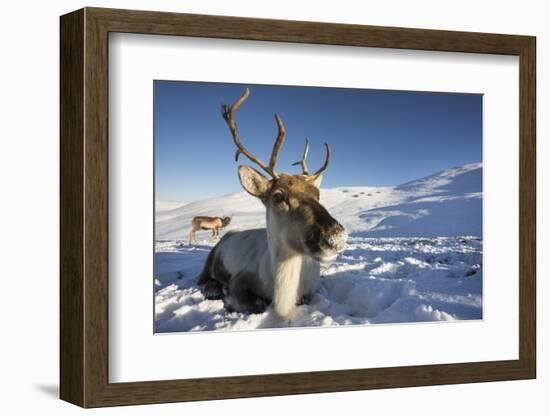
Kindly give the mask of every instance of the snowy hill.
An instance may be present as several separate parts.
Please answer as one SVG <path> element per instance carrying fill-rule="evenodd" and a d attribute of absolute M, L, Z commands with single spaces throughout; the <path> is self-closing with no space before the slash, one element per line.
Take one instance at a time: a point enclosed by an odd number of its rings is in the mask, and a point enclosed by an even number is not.
<path fill-rule="evenodd" d="M 207 255 L 216 241 L 207 233 L 198 234 L 199 244 L 190 246 L 187 241 L 191 219 L 195 215 L 234 215 L 229 229 L 245 229 L 265 226 L 264 209 L 258 201 L 244 192 L 191 203 L 158 212 L 156 224 L 155 262 L 155 332 L 172 332 L 206 330 L 245 330 L 286 326 L 335 326 L 339 325 L 482 319 L 482 167 L 477 163 L 443 171 L 430 176 L 394 187 L 346 187 L 321 190 L 321 200 L 332 215 L 345 225 L 350 235 L 346 248 L 335 261 L 321 264 L 321 287 L 308 305 L 298 306 L 298 316 L 291 322 L 279 322 L 270 311 L 254 315 L 226 312 L 221 300 L 207 301 L 197 287 L 197 277 L 204 265 Z"/>
<path fill-rule="evenodd" d="M 155 221 L 165 220 L 173 218 L 174 214 L 171 213 L 177 209 L 187 204 L 186 202 L 180 201 L 171 201 L 155 200 Z"/>
<path fill-rule="evenodd" d="M 198 215 L 215 216 L 233 216 L 232 223 L 227 229 L 247 229 L 261 227 L 265 227 L 265 211 L 262 204 L 255 198 L 243 191 L 243 192 L 223 196 L 189 203 L 167 213 L 165 212 L 161 218 L 157 218 L 155 234 L 157 240 L 176 239 L 187 239 L 191 228 L 191 221 L 193 217 Z M 202 235 L 198 233 L 199 239 Z M 234 225 L 238 223 L 238 227 Z"/>
<path fill-rule="evenodd" d="M 377 237 L 445 237 L 461 235 L 470 235 L 481 236 L 482 187 L 482 171 L 481 162 L 446 170 L 424 178 L 394 187 L 344 187 L 321 190 L 321 201 L 331 214 L 343 224 L 352 236 Z M 191 219 L 197 215 L 220 216 L 234 216 L 228 229 L 245 229 L 265 227 L 265 210 L 259 201 L 244 192 L 189 203 L 168 211 L 163 211 L 157 215 L 156 228 L 156 240 L 186 239 L 190 231 Z"/>
<path fill-rule="evenodd" d="M 363 221 L 374 225 L 361 235 L 372 237 L 435 237 L 465 235 L 482 236 L 482 168 L 481 163 L 475 163 L 437 173 L 431 176 L 397 186 L 395 191 L 400 193 L 404 198 L 402 202 L 377 209 L 372 209 L 362 213 L 360 217 Z"/>
<path fill-rule="evenodd" d="M 186 202 L 180 201 L 172 201 L 156 200 L 155 203 L 155 209 L 156 213 L 161 213 L 169 211 L 174 210 L 186 204 Z"/>

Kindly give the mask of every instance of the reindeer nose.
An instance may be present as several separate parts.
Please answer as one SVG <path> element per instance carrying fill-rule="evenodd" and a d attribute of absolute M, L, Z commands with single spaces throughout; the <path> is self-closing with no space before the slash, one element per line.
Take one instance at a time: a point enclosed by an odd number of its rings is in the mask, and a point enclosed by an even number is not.
<path fill-rule="evenodd" d="M 347 236 L 345 229 L 342 225 L 336 222 L 335 224 L 331 226 L 329 230 L 325 234 L 324 232 L 321 238 L 323 244 L 334 250 L 338 251 L 342 251 L 345 247 Z"/>
<path fill-rule="evenodd" d="M 345 233 L 345 229 L 340 223 L 336 223 L 333 227 L 334 230 L 333 231 L 334 234 L 340 234 Z"/>

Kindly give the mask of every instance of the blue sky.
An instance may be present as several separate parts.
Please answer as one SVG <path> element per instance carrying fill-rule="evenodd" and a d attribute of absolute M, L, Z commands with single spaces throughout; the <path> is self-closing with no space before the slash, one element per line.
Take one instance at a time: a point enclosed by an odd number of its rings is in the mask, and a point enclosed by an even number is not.
<path fill-rule="evenodd" d="M 241 95 L 245 87 L 250 87 L 250 96 L 235 115 L 242 143 L 255 155 L 267 163 L 277 132 L 274 114 L 278 113 L 285 125 L 287 134 L 277 166 L 278 172 L 299 173 L 299 166 L 290 165 L 301 158 L 305 136 L 310 140 L 308 163 L 312 172 L 320 167 L 325 157 L 324 142 L 331 144 L 332 158 L 323 180 L 323 187 L 397 185 L 448 168 L 482 160 L 482 95 L 465 94 L 303 87 L 164 81 L 154 81 L 154 121 L 156 200 L 190 201 L 241 191 L 237 175 L 238 163 L 234 162 L 235 147 L 230 132 L 221 115 L 221 103 L 231 104 Z M 242 154 L 239 163 L 251 164 Z"/>

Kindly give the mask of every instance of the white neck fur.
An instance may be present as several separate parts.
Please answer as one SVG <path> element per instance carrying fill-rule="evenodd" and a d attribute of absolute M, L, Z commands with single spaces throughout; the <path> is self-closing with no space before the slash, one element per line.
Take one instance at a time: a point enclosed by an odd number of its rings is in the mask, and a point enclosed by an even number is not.
<path fill-rule="evenodd" d="M 304 255 L 295 251 L 286 244 L 285 239 L 281 232 L 284 229 L 279 226 L 276 216 L 272 215 L 268 207 L 266 216 L 268 243 L 268 247 L 270 255 L 272 274 L 274 278 L 274 283 L 272 305 L 274 310 L 278 316 L 284 319 L 291 319 L 297 303 L 300 289 L 300 280 L 304 259 Z"/>

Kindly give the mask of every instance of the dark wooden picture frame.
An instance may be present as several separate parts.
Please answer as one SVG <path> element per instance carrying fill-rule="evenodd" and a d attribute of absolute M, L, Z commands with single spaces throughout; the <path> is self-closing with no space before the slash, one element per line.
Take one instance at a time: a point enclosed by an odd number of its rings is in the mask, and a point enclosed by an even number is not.
<path fill-rule="evenodd" d="M 60 395 L 63 400 L 85 407 L 91 407 L 325 392 L 536 378 L 536 253 L 536 231 L 535 64 L 536 42 L 534 37 L 522 36 L 335 24 L 93 8 L 85 8 L 60 17 L 60 58 L 61 211 L 60 274 Z M 519 86 L 519 153 L 520 157 L 519 214 L 519 359 L 515 360 L 281 374 L 126 383 L 108 383 L 108 140 L 108 36 L 111 32 L 288 42 L 509 55 L 519 56 L 520 75 Z"/>

